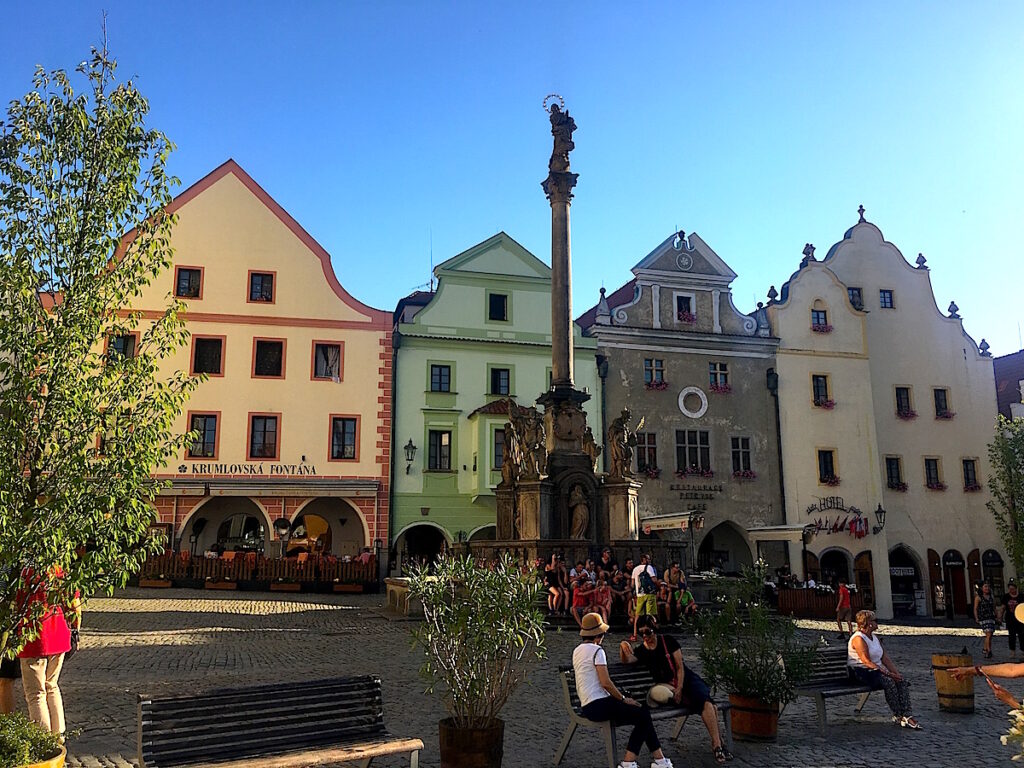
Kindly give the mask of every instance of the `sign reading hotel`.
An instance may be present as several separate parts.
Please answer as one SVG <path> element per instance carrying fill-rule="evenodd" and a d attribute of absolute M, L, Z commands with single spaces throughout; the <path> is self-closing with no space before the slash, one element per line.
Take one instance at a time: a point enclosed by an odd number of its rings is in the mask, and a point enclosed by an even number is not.
<path fill-rule="evenodd" d="M 315 465 L 303 463 L 291 464 L 252 462 L 244 463 L 204 463 L 180 464 L 177 469 L 179 474 L 242 476 L 317 476 L 317 471 Z"/>

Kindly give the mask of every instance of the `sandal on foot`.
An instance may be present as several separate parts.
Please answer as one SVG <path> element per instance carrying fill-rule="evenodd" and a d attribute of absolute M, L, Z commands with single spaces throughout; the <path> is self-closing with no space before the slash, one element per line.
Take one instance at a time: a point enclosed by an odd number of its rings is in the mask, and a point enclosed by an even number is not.
<path fill-rule="evenodd" d="M 921 729 L 921 724 L 913 717 L 906 717 L 901 720 L 902 727 L 904 727 L 916 730 Z"/>
<path fill-rule="evenodd" d="M 718 764 L 723 764 L 727 761 L 733 759 L 733 755 L 722 746 L 719 746 L 712 749 L 714 761 Z"/>

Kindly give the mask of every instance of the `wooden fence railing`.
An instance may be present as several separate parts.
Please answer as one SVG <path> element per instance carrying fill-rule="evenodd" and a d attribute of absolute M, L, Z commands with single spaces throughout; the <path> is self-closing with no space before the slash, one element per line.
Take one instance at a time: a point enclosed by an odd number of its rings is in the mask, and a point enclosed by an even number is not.
<path fill-rule="evenodd" d="M 218 558 L 192 557 L 187 553 L 167 553 L 148 558 L 139 572 L 139 579 L 169 581 L 178 586 L 193 585 L 197 582 L 220 581 L 251 583 L 255 585 L 275 583 L 295 583 L 307 586 L 354 585 L 377 585 L 377 559 L 372 556 L 366 564 L 356 559 L 348 562 L 329 556 L 302 556 L 283 558 L 268 558 L 256 553 L 226 553 Z"/>
<path fill-rule="evenodd" d="M 779 600 L 778 607 L 779 614 L 792 615 L 801 618 L 835 618 L 838 597 L 835 593 L 827 592 L 819 592 L 813 589 L 780 589 L 778 595 Z M 862 594 L 851 592 L 851 607 L 854 614 L 865 607 Z"/>

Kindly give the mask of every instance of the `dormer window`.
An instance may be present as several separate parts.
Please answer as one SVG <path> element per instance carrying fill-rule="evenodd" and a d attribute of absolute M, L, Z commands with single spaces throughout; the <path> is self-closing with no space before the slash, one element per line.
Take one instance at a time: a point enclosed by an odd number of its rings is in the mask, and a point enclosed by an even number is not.
<path fill-rule="evenodd" d="M 833 327 L 829 324 L 828 317 L 828 311 L 823 301 L 817 300 L 812 307 L 811 312 L 811 330 L 816 333 L 830 333 Z"/>
<path fill-rule="evenodd" d="M 675 299 L 676 321 L 683 323 L 691 324 L 696 322 L 696 316 L 694 304 L 694 295 L 676 294 Z"/>

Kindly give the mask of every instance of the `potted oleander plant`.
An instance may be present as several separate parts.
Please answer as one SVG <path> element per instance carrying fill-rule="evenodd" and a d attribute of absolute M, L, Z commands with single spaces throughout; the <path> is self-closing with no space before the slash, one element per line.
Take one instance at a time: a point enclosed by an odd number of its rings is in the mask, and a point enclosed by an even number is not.
<path fill-rule="evenodd" d="M 0 715 L 0 768 L 61 768 L 65 765 L 66 751 L 57 737 L 20 713 Z"/>
<path fill-rule="evenodd" d="M 721 591 L 715 610 L 704 612 L 699 619 L 700 654 L 705 679 L 714 687 L 727 690 L 732 708 L 732 729 L 735 739 L 751 741 L 774 741 L 777 737 L 779 709 L 795 698 L 797 687 L 809 677 L 813 659 L 817 649 L 816 644 L 802 644 L 797 637 L 797 628 L 792 617 L 780 615 L 772 610 L 764 596 L 764 585 L 768 569 L 761 559 L 752 568 L 745 568 L 740 579 L 720 579 L 717 585 Z"/>
<path fill-rule="evenodd" d="M 441 768 L 498 768 L 502 763 L 504 723 L 498 716 L 514 690 L 525 678 L 532 662 L 545 655 L 543 618 L 537 607 L 541 586 L 533 571 L 524 572 L 507 553 L 492 566 L 479 564 L 469 555 L 444 555 L 430 568 L 419 568 L 410 576 L 409 596 L 422 602 L 424 621 L 414 632 L 414 646 L 421 648 L 427 658 L 420 671 L 427 682 L 427 691 L 440 694 L 449 716 L 439 722 Z"/>

